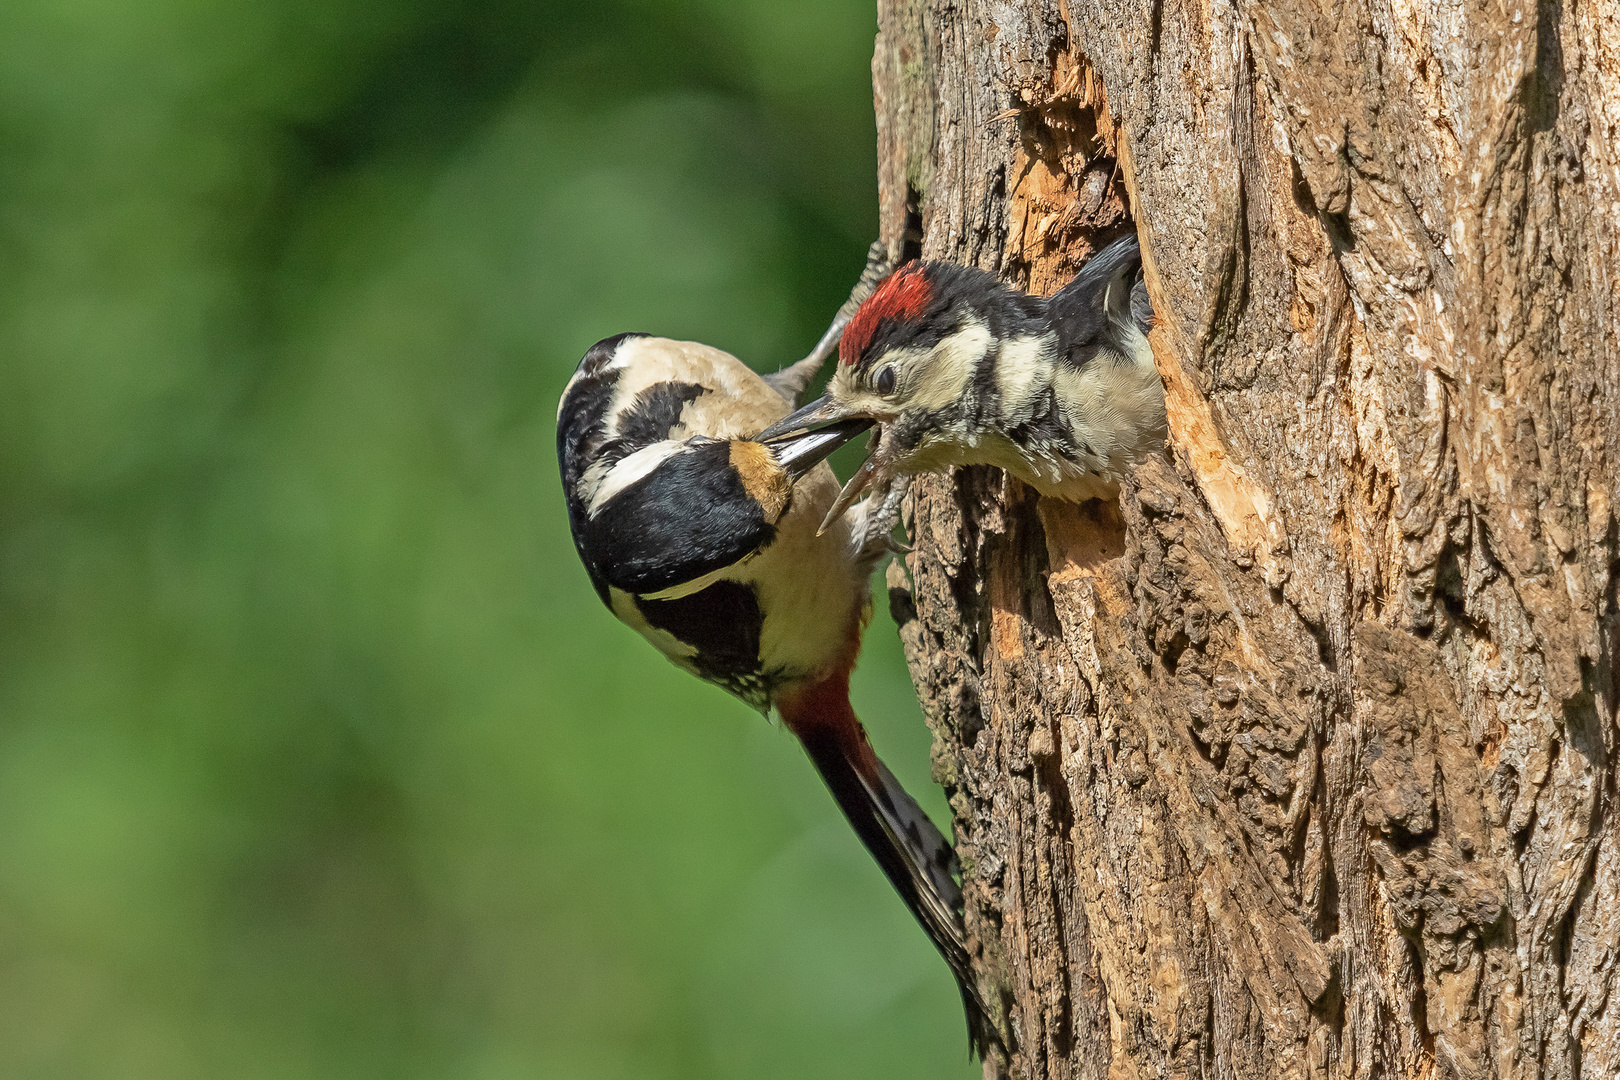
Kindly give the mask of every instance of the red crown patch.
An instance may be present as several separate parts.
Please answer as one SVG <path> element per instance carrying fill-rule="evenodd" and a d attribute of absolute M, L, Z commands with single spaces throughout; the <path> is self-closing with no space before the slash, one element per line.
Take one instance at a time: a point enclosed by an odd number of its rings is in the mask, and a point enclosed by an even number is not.
<path fill-rule="evenodd" d="M 840 362 L 845 365 L 853 364 L 868 346 L 881 320 L 905 321 L 921 317 L 931 298 L 931 286 L 922 265 L 914 261 L 902 267 L 878 286 L 876 290 L 858 309 L 845 330 L 839 346 Z"/>

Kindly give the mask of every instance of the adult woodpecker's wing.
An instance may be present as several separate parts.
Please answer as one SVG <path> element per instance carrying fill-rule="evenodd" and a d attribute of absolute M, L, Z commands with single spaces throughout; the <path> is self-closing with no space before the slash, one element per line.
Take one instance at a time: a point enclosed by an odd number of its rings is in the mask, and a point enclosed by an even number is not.
<path fill-rule="evenodd" d="M 1097 252 L 1082 265 L 1074 279 L 1049 300 L 1049 317 L 1059 337 L 1059 355 L 1076 367 L 1093 357 L 1104 340 L 1109 323 L 1132 319 L 1132 287 L 1142 262 L 1137 236 L 1130 234 L 1116 240 Z"/>
<path fill-rule="evenodd" d="M 738 562 L 775 539 L 774 520 L 732 463 L 733 443 L 693 438 L 679 443 L 666 440 L 638 452 L 648 458 L 647 472 L 585 508 L 575 536 L 594 577 L 599 575 L 606 584 L 636 595 L 660 593 L 693 582 Z M 635 472 L 643 463 L 627 457 L 614 468 Z"/>
<path fill-rule="evenodd" d="M 773 542 L 778 521 L 793 498 L 793 484 L 869 423 L 859 419 L 828 430 L 806 433 L 770 446 L 749 440 L 716 440 L 698 435 L 682 441 L 664 440 L 641 448 L 604 469 L 589 501 L 581 500 L 574 526 L 577 545 L 594 579 L 640 597 L 700 588 L 703 580 L 742 561 Z"/>

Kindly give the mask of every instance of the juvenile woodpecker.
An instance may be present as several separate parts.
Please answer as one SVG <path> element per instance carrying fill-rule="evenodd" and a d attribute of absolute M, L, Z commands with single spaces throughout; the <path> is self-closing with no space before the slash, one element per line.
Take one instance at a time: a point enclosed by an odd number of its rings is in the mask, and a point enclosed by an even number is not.
<path fill-rule="evenodd" d="M 611 611 L 675 663 L 765 712 L 774 707 L 801 743 L 857 834 L 949 964 L 959 984 L 976 1053 L 998 1037 L 972 979 L 963 928 L 957 860 L 951 846 L 875 754 L 849 701 L 849 682 L 870 608 L 868 576 L 883 546 L 856 543 L 859 512 L 817 531 L 838 495 L 837 480 L 824 458 L 871 423 L 859 418 L 770 441 L 756 441 L 759 431 L 785 416 L 819 362 L 815 355 L 771 377 L 761 377 L 729 354 L 702 344 L 623 333 L 592 346 L 563 394 L 558 416 L 558 453 L 572 536 L 598 594 Z"/>
<path fill-rule="evenodd" d="M 887 278 L 857 310 L 840 341 L 838 368 L 823 396 L 774 425 L 761 436 L 770 439 L 868 419 L 881 425 L 866 459 L 830 511 L 828 522 L 839 516 L 868 485 L 892 516 L 894 480 L 913 474 L 969 464 L 999 465 L 1044 495 L 1076 500 L 1114 497 L 1130 463 L 1162 447 L 1167 432 L 1162 386 L 1146 337 L 1153 315 L 1141 276 L 1138 240 L 1131 234 L 1106 246 L 1083 265 L 1074 280 L 1048 299 L 1027 295 L 978 269 L 934 261 L 911 262 Z"/>

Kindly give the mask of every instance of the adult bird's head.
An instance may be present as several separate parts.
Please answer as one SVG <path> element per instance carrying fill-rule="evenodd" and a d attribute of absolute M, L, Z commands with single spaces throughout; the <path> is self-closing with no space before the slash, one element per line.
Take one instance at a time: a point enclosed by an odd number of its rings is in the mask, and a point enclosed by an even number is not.
<path fill-rule="evenodd" d="M 562 396 L 558 416 L 558 453 L 573 532 L 581 555 L 605 601 L 612 587 L 637 596 L 655 596 L 725 570 L 772 542 L 796 498 L 809 497 L 800 482 L 812 483 L 830 503 L 831 472 L 815 481 L 816 465 L 871 422 L 856 418 L 760 443 L 753 435 L 787 410 L 785 396 L 728 354 L 701 344 L 627 333 L 606 339 L 589 350 Z"/>

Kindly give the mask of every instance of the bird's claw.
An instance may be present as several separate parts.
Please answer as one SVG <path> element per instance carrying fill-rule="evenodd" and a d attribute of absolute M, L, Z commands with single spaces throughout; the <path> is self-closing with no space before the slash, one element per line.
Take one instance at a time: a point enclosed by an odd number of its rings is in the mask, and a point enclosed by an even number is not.
<path fill-rule="evenodd" d="M 910 551 L 909 546 L 894 539 L 892 533 L 901 520 L 901 505 L 909 486 L 909 478 L 905 476 L 894 476 L 878 482 L 857 509 L 852 537 L 857 551 L 873 557 L 886 553 L 902 555 Z"/>
<path fill-rule="evenodd" d="M 766 380 L 793 403 L 812 381 L 826 359 L 837 350 L 845 328 L 861 305 L 894 268 L 885 244 L 879 239 L 869 247 L 865 266 L 850 294 L 819 341 L 805 358 L 775 373 L 765 376 Z"/>

